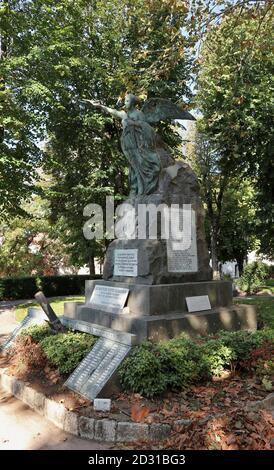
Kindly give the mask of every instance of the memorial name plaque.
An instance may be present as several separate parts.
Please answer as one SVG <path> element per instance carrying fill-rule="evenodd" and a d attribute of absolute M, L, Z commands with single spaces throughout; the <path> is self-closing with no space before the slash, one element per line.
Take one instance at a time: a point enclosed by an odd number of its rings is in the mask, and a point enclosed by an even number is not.
<path fill-rule="evenodd" d="M 186 299 L 187 307 L 189 312 L 196 312 L 200 311 L 209 310 L 211 309 L 211 306 L 208 295 L 202 295 L 204 296 L 200 296 L 186 297 Z"/>
<path fill-rule="evenodd" d="M 137 277 L 138 275 L 138 249 L 115 249 L 114 252 L 114 276 L 118 276 Z"/>
<path fill-rule="evenodd" d="M 112 313 L 119 313 L 125 305 L 129 291 L 130 290 L 126 288 L 112 287 L 101 285 L 96 285 L 92 293 L 90 300 L 91 307 L 92 307 Z"/>
<path fill-rule="evenodd" d="M 103 338 L 99 338 L 91 351 L 78 366 L 68 379 L 65 384 L 67 387 L 91 400 L 95 398 L 111 378 L 118 367 L 130 350 L 132 346 L 126 345 Z"/>
<path fill-rule="evenodd" d="M 198 270 L 197 248 L 196 233 L 196 224 L 195 211 L 191 210 L 191 243 L 189 247 L 180 250 L 180 243 L 178 243 L 178 240 L 171 238 L 167 240 L 167 249 L 168 267 L 168 271 L 174 273 L 184 273 L 197 272 Z M 176 220 L 172 219 L 172 223 L 177 224 L 180 228 L 181 231 L 183 227 L 183 211 L 180 211 L 178 216 L 177 212 L 175 212 L 175 216 Z"/>

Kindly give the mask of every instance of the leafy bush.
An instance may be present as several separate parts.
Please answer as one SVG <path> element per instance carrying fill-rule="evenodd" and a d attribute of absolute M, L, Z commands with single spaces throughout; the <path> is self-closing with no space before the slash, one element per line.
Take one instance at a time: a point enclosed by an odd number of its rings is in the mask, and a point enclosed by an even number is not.
<path fill-rule="evenodd" d="M 53 333 L 51 329 L 50 329 L 48 325 L 33 325 L 31 326 L 23 329 L 20 334 L 22 336 L 31 336 L 33 340 L 37 343 L 38 343 L 43 339 Z"/>
<path fill-rule="evenodd" d="M 58 368 L 61 373 L 70 373 L 77 367 L 79 363 L 91 349 L 97 338 L 91 335 L 83 333 L 66 332 L 68 333 L 59 333 L 55 335 L 48 336 L 41 340 L 40 345 L 44 353 L 49 361 Z"/>
<path fill-rule="evenodd" d="M 134 349 L 130 355 L 122 364 L 119 369 L 119 374 L 122 385 L 127 390 L 140 393 L 145 396 L 151 397 L 162 393 L 168 389 L 179 389 L 202 378 L 207 377 L 210 373 L 207 354 L 204 358 L 204 352 L 200 346 L 193 341 L 183 336 L 179 338 L 157 344 L 146 342 Z"/>
<path fill-rule="evenodd" d="M 44 294 L 49 297 L 67 295 L 84 294 L 85 280 L 92 279 L 87 275 L 64 275 L 62 276 L 42 276 L 36 277 L 14 278 L 4 278 L 0 279 L 0 300 L 28 299 L 33 298 L 35 293 L 39 290 L 43 290 Z M 92 277 L 98 279 L 102 277 L 98 275 L 99 276 Z"/>
<path fill-rule="evenodd" d="M 250 361 L 251 366 L 254 369 L 257 376 L 261 381 L 264 387 L 268 390 L 272 390 L 273 385 L 274 381 L 274 347 L 273 338 L 272 340 L 265 338 L 256 349 L 253 350 L 251 354 Z"/>
<path fill-rule="evenodd" d="M 255 344 L 257 345 L 261 345 L 264 341 L 274 342 L 274 328 L 264 328 L 263 330 L 259 330 L 254 333 L 253 334 L 253 339 Z"/>
<path fill-rule="evenodd" d="M 154 344 L 149 342 L 145 342 L 139 346 L 135 347 L 127 358 L 123 362 L 119 369 L 119 374 L 122 385 L 127 390 L 140 393 L 145 396 L 150 397 L 163 393 L 167 388 L 167 377 L 162 368 L 161 347 L 159 344 Z"/>
<path fill-rule="evenodd" d="M 229 332 L 223 331 L 214 337 L 201 338 L 195 341 L 184 336 L 157 344 L 147 342 L 135 347 L 130 355 L 122 364 L 119 369 L 119 375 L 123 388 L 129 391 L 137 392 L 149 397 L 160 394 L 169 389 L 176 389 L 181 388 L 191 383 L 214 376 L 220 376 L 226 368 L 239 364 L 243 367 L 255 370 L 257 358 L 254 364 L 254 351 L 261 351 L 265 344 L 271 344 L 273 350 L 274 330 L 269 328 L 253 333 L 246 331 Z M 264 366 L 268 371 L 272 371 L 269 357 L 262 356 Z"/>
<path fill-rule="evenodd" d="M 205 368 L 210 376 L 220 376 L 223 372 L 226 366 L 230 366 L 232 362 L 236 359 L 236 355 L 234 351 L 229 347 L 224 344 L 221 339 L 209 339 L 200 346 L 202 355 L 203 361 Z"/>
<path fill-rule="evenodd" d="M 264 280 L 268 278 L 270 272 L 269 267 L 267 264 L 260 261 L 256 261 L 246 265 L 242 275 L 237 282 L 238 286 L 245 292 L 249 295 L 249 294 L 256 293 L 260 288 Z"/>
<path fill-rule="evenodd" d="M 221 331 L 219 335 L 223 345 L 229 348 L 233 353 L 233 359 L 237 361 L 243 361 L 249 358 L 250 353 L 258 343 L 254 334 L 250 332 L 246 331 L 237 331 L 233 332 Z"/>
<path fill-rule="evenodd" d="M 181 338 L 168 341 L 161 344 L 161 366 L 167 381 L 167 386 L 174 389 L 183 387 L 190 383 L 194 382 L 199 379 L 202 375 L 206 375 L 206 364 L 203 358 L 200 348 L 191 340 L 182 336 Z"/>

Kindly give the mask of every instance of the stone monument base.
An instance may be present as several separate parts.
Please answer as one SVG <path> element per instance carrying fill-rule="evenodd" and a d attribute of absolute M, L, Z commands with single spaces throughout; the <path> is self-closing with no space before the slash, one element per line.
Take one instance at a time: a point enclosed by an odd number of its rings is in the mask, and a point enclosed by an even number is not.
<path fill-rule="evenodd" d="M 256 330 L 256 314 L 255 307 L 251 305 L 232 305 L 232 286 L 230 281 L 210 281 L 176 284 L 148 285 L 120 283 L 101 280 L 86 281 L 86 303 L 82 304 L 69 302 L 65 303 L 64 316 L 74 320 L 88 322 L 109 328 L 113 330 L 127 332 L 137 336 L 138 342 L 145 340 L 158 341 L 178 336 L 183 332 L 191 336 L 215 333 L 219 330 L 233 331 L 238 330 Z M 123 309 L 116 313 L 110 312 L 91 305 L 89 300 L 96 285 L 102 285 L 108 287 L 118 287 L 130 289 L 126 305 Z M 186 297 L 195 297 L 198 296 L 208 296 L 212 309 L 189 313 L 187 308 Z"/>

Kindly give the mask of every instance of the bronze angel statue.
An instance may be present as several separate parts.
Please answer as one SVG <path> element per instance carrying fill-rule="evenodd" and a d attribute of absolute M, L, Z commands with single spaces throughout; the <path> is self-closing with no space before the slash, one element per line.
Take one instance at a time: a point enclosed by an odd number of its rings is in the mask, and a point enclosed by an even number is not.
<path fill-rule="evenodd" d="M 167 99 L 157 98 L 148 99 L 144 104 L 141 110 L 136 109 L 137 99 L 132 93 L 127 93 L 124 100 L 125 110 L 116 110 L 103 105 L 96 101 L 90 100 L 82 100 L 89 103 L 94 107 L 106 112 L 117 118 L 121 119 L 123 130 L 121 138 L 121 144 L 123 152 L 127 158 L 130 166 L 129 178 L 130 180 L 130 195 L 149 195 L 157 190 L 159 176 L 162 166 L 162 161 L 161 156 L 164 144 L 151 125 L 162 120 L 172 120 L 176 119 L 187 120 L 195 120 L 195 118 L 187 111 L 180 108 Z"/>

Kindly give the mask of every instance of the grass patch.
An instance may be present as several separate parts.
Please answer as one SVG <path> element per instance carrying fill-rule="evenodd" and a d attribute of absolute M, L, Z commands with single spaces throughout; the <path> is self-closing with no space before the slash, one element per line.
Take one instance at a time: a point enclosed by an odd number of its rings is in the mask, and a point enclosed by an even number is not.
<path fill-rule="evenodd" d="M 58 316 L 60 316 L 64 314 L 64 302 L 69 302 L 84 301 L 84 296 L 76 296 L 74 297 L 66 297 L 55 299 L 50 301 L 50 303 L 53 309 Z M 16 308 L 15 313 L 15 317 L 16 321 L 20 322 L 24 319 L 27 314 L 28 308 L 31 307 L 40 307 L 38 303 L 36 302 L 31 302 L 33 303 L 21 304 L 17 305 Z"/>
<path fill-rule="evenodd" d="M 274 329 L 274 298 L 264 299 L 258 297 L 254 298 L 238 298 L 233 301 L 238 304 L 250 304 L 256 306 L 257 314 L 258 328 L 260 329 L 265 327 Z"/>

